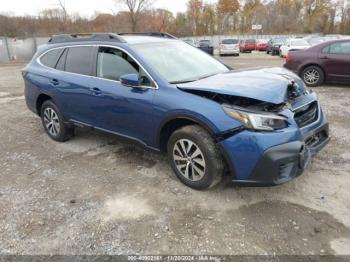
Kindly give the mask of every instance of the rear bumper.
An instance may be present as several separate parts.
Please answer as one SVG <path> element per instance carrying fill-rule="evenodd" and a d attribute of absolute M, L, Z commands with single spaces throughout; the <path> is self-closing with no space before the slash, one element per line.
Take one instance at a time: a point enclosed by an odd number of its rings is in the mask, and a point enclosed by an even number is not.
<path fill-rule="evenodd" d="M 232 175 L 232 181 L 236 184 L 242 186 L 273 186 L 285 183 L 301 175 L 312 159 L 321 149 L 327 145 L 330 140 L 329 135 L 329 125 L 323 114 L 320 120 L 309 129 L 302 132 L 298 129 L 293 128 L 282 132 L 269 134 L 249 131 L 245 130 L 219 143 L 227 162 Z"/>
<path fill-rule="evenodd" d="M 219 52 L 219 54 L 239 54 L 239 49 L 220 49 Z"/>
<path fill-rule="evenodd" d="M 257 48 L 253 47 L 242 47 L 241 50 L 244 51 L 253 51 Z"/>

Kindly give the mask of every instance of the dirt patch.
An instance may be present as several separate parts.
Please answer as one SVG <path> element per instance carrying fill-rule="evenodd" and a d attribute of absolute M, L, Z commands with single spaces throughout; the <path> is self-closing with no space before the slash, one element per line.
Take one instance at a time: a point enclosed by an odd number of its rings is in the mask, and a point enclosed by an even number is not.
<path fill-rule="evenodd" d="M 122 195 L 118 195 L 110 199 L 107 200 L 104 205 L 104 209 L 102 210 L 102 214 L 103 220 L 107 221 L 114 220 L 128 220 L 139 219 L 145 216 L 150 215 L 154 213 L 151 206 L 149 205 L 147 200 L 139 197 Z"/>
<path fill-rule="evenodd" d="M 134 166 L 136 165 L 137 168 L 143 168 L 141 167 L 151 168 L 156 165 L 157 162 L 153 159 L 153 154 L 148 151 L 146 151 L 142 148 L 140 146 L 126 145 L 121 148 L 120 148 L 116 151 L 115 152 L 115 156 L 119 159 L 123 159 L 124 162 Z"/>

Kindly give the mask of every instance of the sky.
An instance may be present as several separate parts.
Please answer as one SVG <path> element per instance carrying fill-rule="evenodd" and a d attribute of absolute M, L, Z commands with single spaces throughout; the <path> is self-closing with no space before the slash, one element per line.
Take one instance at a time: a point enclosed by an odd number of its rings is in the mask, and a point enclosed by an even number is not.
<path fill-rule="evenodd" d="M 11 15 L 37 15 L 41 10 L 51 8 L 58 8 L 58 0 L 0 0 L 0 13 L 8 13 Z M 78 13 L 83 16 L 87 17 L 91 17 L 97 12 L 106 12 L 111 13 L 111 9 L 115 12 L 123 9 L 122 5 L 117 5 L 115 0 L 64 0 L 67 10 L 69 14 Z M 188 0 L 155 0 L 156 2 L 154 6 L 156 8 L 161 8 L 169 10 L 175 14 L 178 12 L 182 12 L 186 10 L 186 4 Z M 207 2 L 212 2 L 216 0 L 207 0 Z"/>

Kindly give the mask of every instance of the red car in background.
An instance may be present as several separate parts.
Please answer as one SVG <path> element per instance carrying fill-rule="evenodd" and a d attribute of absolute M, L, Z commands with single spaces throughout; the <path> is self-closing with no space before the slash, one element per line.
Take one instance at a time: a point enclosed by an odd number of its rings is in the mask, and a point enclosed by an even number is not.
<path fill-rule="evenodd" d="M 259 51 L 266 51 L 268 46 L 267 40 L 258 40 L 257 44 L 256 45 L 256 50 Z"/>
<path fill-rule="evenodd" d="M 290 51 L 287 55 L 284 67 L 298 74 L 308 86 L 317 86 L 322 84 L 326 81 L 333 81 L 350 83 L 350 39 L 342 39 L 340 40 L 327 41 L 304 50 L 294 51 Z"/>
<path fill-rule="evenodd" d="M 242 40 L 240 43 L 240 44 L 239 48 L 241 53 L 247 52 L 251 53 L 252 51 L 256 49 L 256 40 L 254 39 L 249 39 L 245 40 Z"/>

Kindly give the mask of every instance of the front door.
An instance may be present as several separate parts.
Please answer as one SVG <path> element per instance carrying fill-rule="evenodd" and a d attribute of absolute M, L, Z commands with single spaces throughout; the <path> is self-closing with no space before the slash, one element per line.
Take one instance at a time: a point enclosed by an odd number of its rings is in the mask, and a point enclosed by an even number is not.
<path fill-rule="evenodd" d="M 91 78 L 90 85 L 90 96 L 88 108 L 88 112 L 93 120 L 95 127 L 105 130 L 111 131 L 127 137 L 135 138 L 147 144 L 149 142 L 150 132 L 153 122 L 153 98 L 156 91 L 155 84 L 135 60 L 123 51 L 116 48 L 106 47 L 99 47 L 97 56 L 96 67 L 96 77 Z M 119 80 L 121 76 L 128 74 L 139 74 L 143 84 L 142 88 L 140 87 L 131 87 L 122 85 Z"/>

